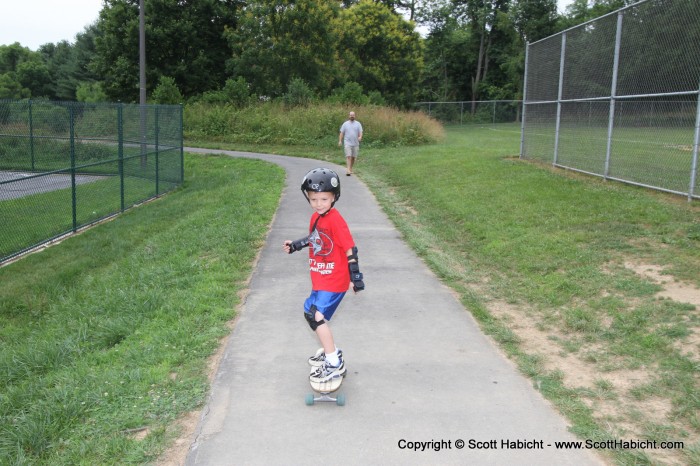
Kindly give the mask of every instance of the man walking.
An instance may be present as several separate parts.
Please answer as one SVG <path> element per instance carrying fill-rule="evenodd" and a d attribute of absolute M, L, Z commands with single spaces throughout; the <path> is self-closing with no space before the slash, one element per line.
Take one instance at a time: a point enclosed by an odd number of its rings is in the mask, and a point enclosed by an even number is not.
<path fill-rule="evenodd" d="M 359 152 L 359 145 L 362 139 L 363 133 L 362 125 L 355 118 L 355 112 L 349 112 L 349 119 L 342 124 L 340 128 L 339 135 L 338 145 L 341 146 L 344 144 L 344 149 L 346 160 L 347 176 L 351 176 L 353 172 L 353 167 Z"/>

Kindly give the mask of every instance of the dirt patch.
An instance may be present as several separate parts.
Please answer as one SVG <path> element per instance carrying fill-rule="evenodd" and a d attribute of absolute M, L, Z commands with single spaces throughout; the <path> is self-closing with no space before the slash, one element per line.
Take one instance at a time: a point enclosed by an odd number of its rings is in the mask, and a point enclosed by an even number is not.
<path fill-rule="evenodd" d="M 662 287 L 663 289 L 655 295 L 659 298 L 670 299 L 674 301 L 693 305 L 700 310 L 700 289 L 692 284 L 681 282 L 676 280 L 671 276 L 664 273 L 663 267 L 657 265 L 626 262 L 623 265 L 628 269 Z M 686 355 L 696 361 L 700 361 L 700 332 L 696 331 L 689 335 L 681 342 L 677 342 L 675 346 L 681 353 Z"/>
<path fill-rule="evenodd" d="M 489 313 L 505 322 L 509 328 L 515 333 L 520 340 L 524 351 L 528 354 L 536 354 L 542 357 L 545 371 L 561 371 L 565 385 L 569 387 L 579 387 L 592 388 L 595 381 L 599 377 L 599 373 L 593 365 L 581 361 L 577 356 L 567 352 L 560 344 L 564 336 L 555 331 L 549 330 L 545 331 L 540 329 L 535 318 L 531 317 L 521 308 L 502 301 L 494 301 L 488 304 Z"/>
<path fill-rule="evenodd" d="M 625 262 L 624 267 L 663 287 L 663 290 L 657 293 L 657 297 L 666 298 L 679 302 L 692 304 L 696 306 L 700 307 L 700 290 L 694 285 L 677 281 L 671 275 L 665 275 L 663 267 L 656 265 L 634 263 L 632 262 Z"/>
<path fill-rule="evenodd" d="M 159 458 L 156 464 L 160 466 L 183 466 L 185 462 L 191 444 L 192 438 L 200 420 L 201 415 L 201 411 L 193 411 L 188 413 L 179 419 L 174 427 L 179 434 L 177 438 L 171 445 L 167 451 Z"/>
<path fill-rule="evenodd" d="M 523 352 L 541 357 L 544 370 L 550 372 L 556 371 L 562 374 L 564 386 L 581 392 L 581 398 L 595 413 L 602 425 L 608 425 L 612 436 L 616 438 L 645 438 L 644 426 L 669 424 L 673 408 L 671 401 L 665 398 L 650 396 L 641 401 L 633 391 L 651 383 L 656 379 L 656 370 L 652 366 L 626 370 L 623 365 L 608 361 L 608 366 L 615 369 L 602 371 L 596 363 L 596 354 L 605 354 L 605 348 L 596 348 L 594 343 L 581 343 L 576 351 L 567 350 L 565 342 L 572 342 L 572 336 L 560 327 L 543 324 L 542 317 L 520 305 L 516 306 L 500 300 L 493 300 L 486 304 L 489 312 L 504 323 L 518 338 Z M 625 267 L 662 288 L 656 297 L 690 304 L 700 307 L 700 289 L 691 284 L 680 282 L 663 273 L 663 268 L 655 265 L 626 262 Z M 700 359 L 700 332 L 693 332 L 678 343 L 687 355 Z M 684 461 L 671 451 L 646 451 L 648 455 L 660 464 L 677 464 Z"/>

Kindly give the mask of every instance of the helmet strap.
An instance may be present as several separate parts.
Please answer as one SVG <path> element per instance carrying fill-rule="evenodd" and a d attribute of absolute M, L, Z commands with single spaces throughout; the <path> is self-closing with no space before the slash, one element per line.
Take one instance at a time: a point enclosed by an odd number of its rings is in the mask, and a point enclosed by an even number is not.
<path fill-rule="evenodd" d="M 318 223 L 321 217 L 323 217 L 333 208 L 331 207 L 332 208 L 322 214 L 318 214 L 320 215 L 318 216 L 310 230 L 310 234 L 311 233 L 315 230 Z"/>

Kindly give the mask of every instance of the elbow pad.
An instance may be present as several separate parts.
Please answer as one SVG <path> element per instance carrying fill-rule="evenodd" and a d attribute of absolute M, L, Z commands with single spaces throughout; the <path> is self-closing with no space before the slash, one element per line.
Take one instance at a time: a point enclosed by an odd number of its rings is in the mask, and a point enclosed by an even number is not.
<path fill-rule="evenodd" d="M 350 280 L 353 284 L 353 289 L 355 292 L 360 291 L 366 289 L 363 280 L 363 274 L 359 271 L 359 262 L 349 262 L 348 265 L 350 276 Z M 353 254 L 348 258 L 358 261 L 357 251 L 358 251 L 356 247 L 353 247 Z"/>
<path fill-rule="evenodd" d="M 291 242 L 290 247 L 289 254 L 300 250 L 308 246 L 309 244 L 309 236 L 302 238 Z"/>

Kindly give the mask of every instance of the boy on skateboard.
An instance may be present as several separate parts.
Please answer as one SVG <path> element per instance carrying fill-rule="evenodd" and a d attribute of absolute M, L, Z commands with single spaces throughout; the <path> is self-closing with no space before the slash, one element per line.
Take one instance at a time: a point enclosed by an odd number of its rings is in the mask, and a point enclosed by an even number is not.
<path fill-rule="evenodd" d="M 332 170 L 325 168 L 317 168 L 308 172 L 302 181 L 301 190 L 314 212 L 310 220 L 309 235 L 295 241 L 287 240 L 283 242 L 283 250 L 290 254 L 308 246 L 312 290 L 310 296 L 304 301 L 304 316 L 310 327 L 317 335 L 322 346 L 315 355 L 309 358 L 309 364 L 314 367 L 310 375 L 311 382 L 325 382 L 335 377 L 343 376 L 346 370 L 341 350 L 336 347 L 331 330 L 328 324 L 352 282 L 354 292 L 364 290 L 363 275 L 359 270 L 357 250 L 347 224 L 341 215 L 334 207 L 340 196 L 340 183 L 338 175 Z"/>

